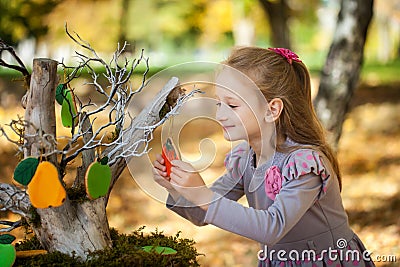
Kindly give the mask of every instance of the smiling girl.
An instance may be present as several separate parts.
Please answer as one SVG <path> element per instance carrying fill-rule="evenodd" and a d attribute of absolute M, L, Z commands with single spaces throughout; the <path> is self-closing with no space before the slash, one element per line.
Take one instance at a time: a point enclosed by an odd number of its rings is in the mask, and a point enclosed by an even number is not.
<path fill-rule="evenodd" d="M 164 159 L 158 154 L 154 164 L 154 179 L 169 191 L 167 207 L 197 225 L 211 224 L 231 232 L 241 235 L 259 242 L 261 247 L 258 257 L 260 266 L 374 266 L 367 251 L 356 234 L 350 229 L 340 194 L 341 188 L 341 178 L 337 160 L 325 138 L 323 129 L 313 109 L 311 95 L 310 77 L 307 68 L 291 50 L 280 48 L 266 49 L 254 47 L 242 47 L 233 50 L 216 79 L 217 108 L 216 117 L 224 129 L 224 137 L 230 141 L 245 140 L 228 154 L 225 161 L 226 173 L 215 181 L 210 187 L 206 186 L 202 178 L 189 163 L 178 160 L 172 162 L 171 175 L 167 177 Z M 236 201 L 245 194 L 249 207 L 244 206 Z"/>

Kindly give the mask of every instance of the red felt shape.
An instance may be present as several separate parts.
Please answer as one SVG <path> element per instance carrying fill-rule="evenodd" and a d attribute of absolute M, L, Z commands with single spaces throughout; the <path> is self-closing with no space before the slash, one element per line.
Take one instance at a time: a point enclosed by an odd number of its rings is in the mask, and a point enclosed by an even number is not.
<path fill-rule="evenodd" d="M 171 138 L 169 137 L 168 137 L 162 148 L 162 156 L 164 160 L 164 163 L 166 167 L 167 176 L 169 177 L 171 173 L 171 169 L 172 165 L 171 161 L 176 160 L 180 160 L 180 156 L 178 151 Z"/>

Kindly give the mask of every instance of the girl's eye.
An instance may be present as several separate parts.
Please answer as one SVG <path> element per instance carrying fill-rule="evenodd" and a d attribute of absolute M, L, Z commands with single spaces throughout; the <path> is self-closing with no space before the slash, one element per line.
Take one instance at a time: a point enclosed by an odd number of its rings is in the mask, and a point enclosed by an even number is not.
<path fill-rule="evenodd" d="M 228 106 L 233 109 L 239 107 L 236 105 L 229 104 Z M 217 102 L 216 105 L 217 107 L 221 107 L 222 103 L 221 102 Z"/>

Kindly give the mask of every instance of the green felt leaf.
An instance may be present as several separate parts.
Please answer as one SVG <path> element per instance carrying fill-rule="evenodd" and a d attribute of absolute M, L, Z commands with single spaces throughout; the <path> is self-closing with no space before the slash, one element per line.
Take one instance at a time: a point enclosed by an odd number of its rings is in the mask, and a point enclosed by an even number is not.
<path fill-rule="evenodd" d="M 13 235 L 7 234 L 2 234 L 4 235 L 0 235 L 0 244 L 10 244 L 16 239 Z"/>
<path fill-rule="evenodd" d="M 65 93 L 66 85 L 64 84 L 59 84 L 56 89 L 56 94 L 55 98 L 58 104 L 62 105 L 63 101 L 65 97 Z"/>
<path fill-rule="evenodd" d="M 157 246 L 145 246 L 141 248 L 147 252 L 153 252 L 153 251 L 159 254 L 166 255 L 172 255 L 177 253 L 177 251 L 169 247 Z"/>
<path fill-rule="evenodd" d="M 16 251 L 13 245 L 9 244 L 0 244 L 0 266 L 3 267 L 9 267 L 13 266 L 14 263 L 16 258 Z"/>
<path fill-rule="evenodd" d="M 75 126 L 78 122 L 76 117 L 77 113 L 76 106 L 74 101 L 73 94 L 70 90 L 66 90 L 65 93 L 65 98 L 63 99 L 61 111 L 61 117 L 63 126 L 66 127 L 71 128 L 73 124 L 73 122 Z"/>
<path fill-rule="evenodd" d="M 108 163 L 109 158 L 107 156 L 103 157 L 100 161 L 101 165 L 107 165 Z"/>
<path fill-rule="evenodd" d="M 111 168 L 107 165 L 103 165 L 99 162 L 93 162 L 88 168 L 85 178 L 86 187 L 86 191 L 90 199 L 95 199 L 106 195 L 108 191 L 111 181 Z"/>
<path fill-rule="evenodd" d="M 29 157 L 20 162 L 17 166 L 14 171 L 14 180 L 23 185 L 28 185 L 35 173 L 38 165 L 39 164 L 39 160 L 37 158 Z"/>

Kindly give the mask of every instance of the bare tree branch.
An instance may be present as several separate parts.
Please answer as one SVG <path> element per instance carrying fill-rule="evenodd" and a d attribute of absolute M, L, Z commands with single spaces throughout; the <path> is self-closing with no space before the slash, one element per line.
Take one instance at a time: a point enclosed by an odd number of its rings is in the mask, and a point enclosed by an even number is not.
<path fill-rule="evenodd" d="M 28 196 L 25 191 L 20 190 L 16 186 L 2 183 L 0 186 L 0 211 L 10 211 L 23 217 L 27 218 L 31 218 L 29 211 L 31 204 Z"/>
<path fill-rule="evenodd" d="M 3 232 L 10 232 L 15 229 L 22 226 L 22 220 L 19 220 L 15 222 L 7 221 L 0 221 L 0 225 L 6 225 L 10 227 L 4 228 L 0 228 L 0 233 Z"/>
<path fill-rule="evenodd" d="M 60 165 L 63 169 L 70 162 L 83 152 L 87 150 L 93 150 L 97 148 L 115 147 L 124 145 L 122 141 L 122 136 L 130 127 L 124 130 L 123 127 L 129 118 L 129 126 L 133 121 L 127 111 L 128 105 L 134 95 L 141 92 L 146 84 L 146 75 L 149 70 L 149 59 L 144 56 L 144 51 L 142 50 L 139 59 L 134 59 L 131 64 L 125 57 L 121 63 L 121 58 L 127 45 L 126 41 L 122 47 L 119 44 L 109 63 L 102 59 L 91 46 L 77 34 L 71 34 L 66 26 L 65 30 L 67 34 L 74 42 L 91 54 L 89 56 L 79 52 L 75 52 L 76 56 L 79 60 L 78 66 L 74 67 L 69 67 L 62 63 L 64 69 L 72 69 L 72 73 L 67 76 L 66 84 L 85 68 L 92 77 L 92 81 L 86 84 L 94 87 L 95 91 L 104 97 L 104 102 L 99 106 L 89 100 L 89 103 L 85 103 L 75 96 L 79 104 L 78 111 L 74 119 L 78 120 L 77 126 L 73 125 L 72 127 L 70 140 L 63 149 L 63 154 Z M 93 130 L 89 138 L 86 139 L 83 145 L 76 149 L 72 149 L 77 141 L 87 135 L 88 128 L 84 126 L 84 122 L 92 118 L 105 112 L 108 111 L 108 122 Z M 130 80 L 134 70 L 143 63 L 146 68 L 143 74 L 141 83 L 137 89 L 133 90 Z M 106 70 L 103 75 L 109 84 L 106 86 L 101 85 L 98 79 L 100 74 L 95 73 L 92 63 L 98 63 Z M 109 143 L 105 137 L 113 131 L 113 139 Z M 149 139 L 146 137 L 137 145 L 144 143 L 142 142 Z M 132 151 L 131 155 L 136 155 Z M 91 123 L 93 126 L 94 118 Z"/>
<path fill-rule="evenodd" d="M 148 145 L 153 138 L 153 131 L 171 117 L 177 115 L 179 110 L 185 102 L 195 94 L 201 92 L 200 90 L 196 89 L 186 94 L 182 94 L 176 101 L 176 103 L 166 115 L 157 122 L 149 125 L 146 124 L 146 121 L 142 121 L 138 120 L 132 121 L 130 127 L 124 131 L 120 138 L 114 147 L 107 155 L 109 158 L 109 164 L 111 165 L 120 158 L 124 158 L 128 160 L 132 157 L 139 157 L 149 152 Z M 131 138 L 135 135 L 135 131 L 143 131 L 143 138 L 136 140 Z M 162 94 L 158 96 L 160 99 L 154 101 L 154 103 L 166 103 L 161 101 L 161 99 L 167 99 L 167 96 Z M 152 115 L 147 113 L 147 117 Z M 134 143 L 130 140 L 135 140 Z"/>
<path fill-rule="evenodd" d="M 16 119 L 18 120 L 12 120 L 10 124 L 6 124 L 12 133 L 13 132 L 19 139 L 13 139 L 10 135 L 5 128 L 0 126 L 0 137 L 4 137 L 7 141 L 17 146 L 17 151 L 23 153 L 24 148 L 34 143 L 39 145 L 46 152 L 41 155 L 43 158 L 56 154 L 62 154 L 67 153 L 62 150 L 54 149 L 57 145 L 57 141 L 54 136 L 49 134 L 45 134 L 38 129 L 31 123 L 21 118 Z M 29 126 L 34 130 L 35 134 L 26 134 L 24 129 Z M 26 141 L 24 145 L 24 143 L 24 137 Z"/>
<path fill-rule="evenodd" d="M 27 87 L 29 87 L 30 81 L 30 74 L 29 72 L 22 61 L 18 56 L 15 51 L 14 48 L 5 43 L 4 41 L 0 39 L 0 66 L 1 66 L 21 72 L 24 77 L 25 81 Z M 19 65 L 15 65 L 8 63 L 2 58 L 2 52 L 7 51 L 13 58 L 18 64 Z"/>

